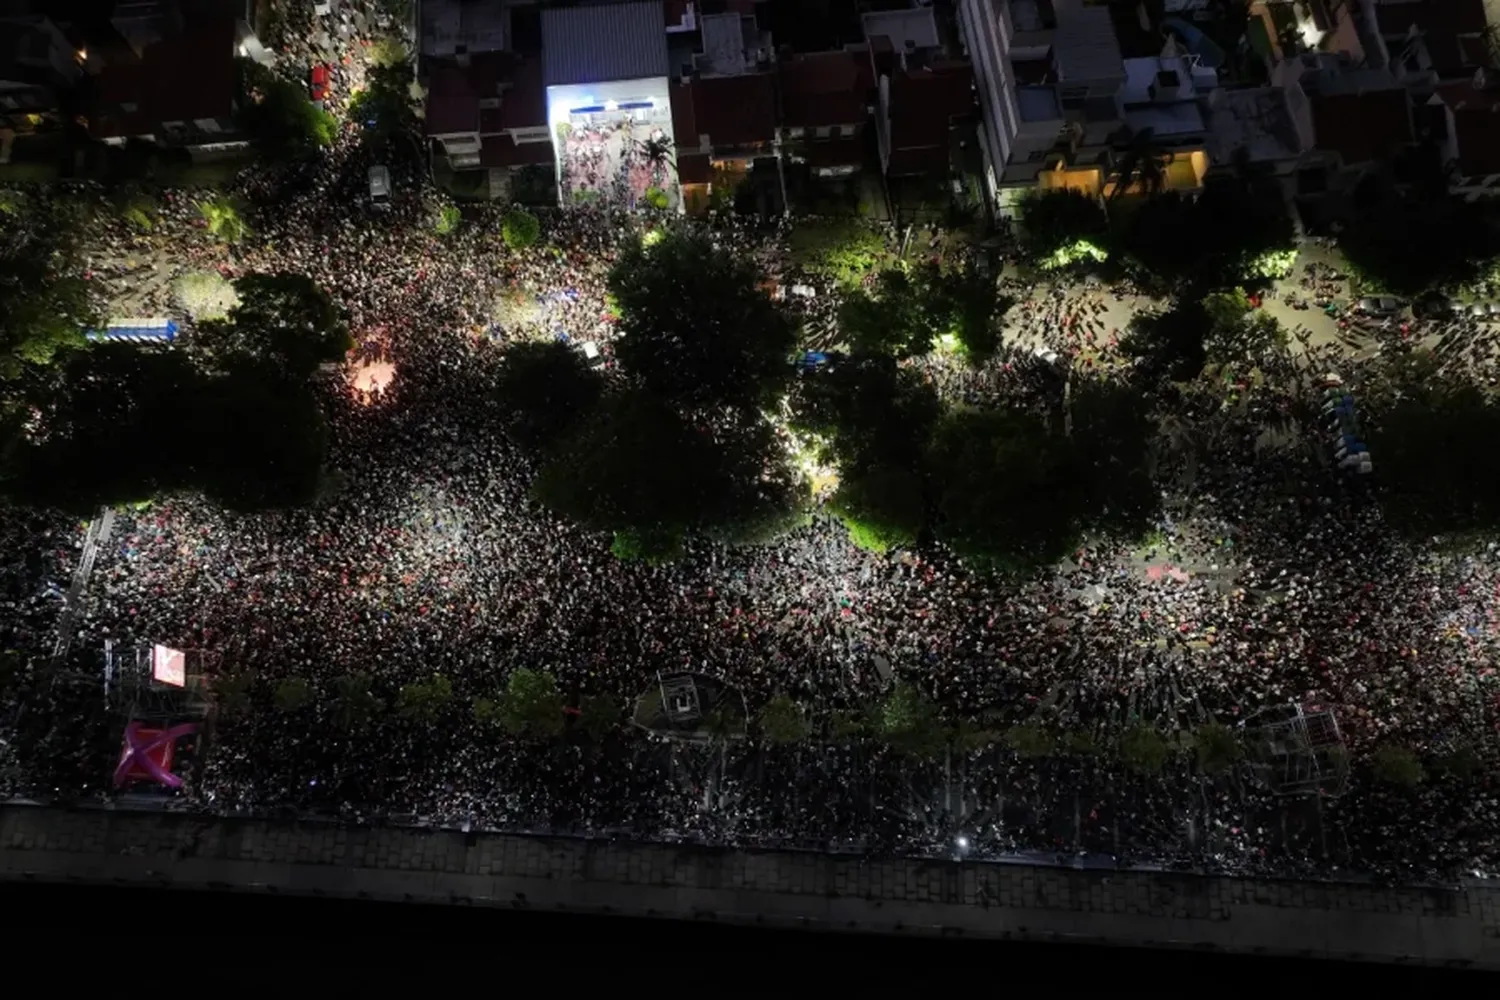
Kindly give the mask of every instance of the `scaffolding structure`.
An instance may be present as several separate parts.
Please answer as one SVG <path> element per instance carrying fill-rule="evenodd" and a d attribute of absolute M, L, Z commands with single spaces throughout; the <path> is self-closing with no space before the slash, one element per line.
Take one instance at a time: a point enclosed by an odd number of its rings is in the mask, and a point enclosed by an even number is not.
<path fill-rule="evenodd" d="M 1263 709 L 1245 721 L 1246 764 L 1253 776 L 1277 795 L 1337 797 L 1345 791 L 1348 774 L 1348 752 L 1333 709 L 1328 706 L 1295 702 Z"/>
<path fill-rule="evenodd" d="M 692 674 L 676 674 L 664 678 L 658 673 L 658 682 L 660 691 L 662 708 L 669 722 L 674 726 L 689 726 L 699 721 L 702 716 L 702 706 L 697 683 Z"/>

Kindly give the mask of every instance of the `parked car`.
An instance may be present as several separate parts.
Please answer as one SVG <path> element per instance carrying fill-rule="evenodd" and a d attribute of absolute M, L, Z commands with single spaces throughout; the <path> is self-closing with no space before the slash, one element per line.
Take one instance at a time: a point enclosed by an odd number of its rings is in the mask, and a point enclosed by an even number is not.
<path fill-rule="evenodd" d="M 1394 316 L 1402 310 L 1403 304 L 1399 299 L 1388 296 L 1377 296 L 1361 298 L 1357 305 L 1357 311 L 1367 315 L 1382 317 Z"/>
<path fill-rule="evenodd" d="M 386 166 L 378 164 L 370 167 L 368 174 L 369 189 L 371 204 L 377 207 L 385 207 L 389 205 L 391 192 L 391 182 L 389 170 Z"/>
<path fill-rule="evenodd" d="M 312 102 L 322 108 L 330 93 L 331 73 L 330 67 L 325 64 L 316 64 L 310 71 L 310 93 Z"/>
<path fill-rule="evenodd" d="M 1417 319 L 1440 320 L 1452 317 L 1461 310 L 1452 300 L 1441 294 L 1428 294 L 1417 299 L 1412 305 L 1412 312 Z"/>

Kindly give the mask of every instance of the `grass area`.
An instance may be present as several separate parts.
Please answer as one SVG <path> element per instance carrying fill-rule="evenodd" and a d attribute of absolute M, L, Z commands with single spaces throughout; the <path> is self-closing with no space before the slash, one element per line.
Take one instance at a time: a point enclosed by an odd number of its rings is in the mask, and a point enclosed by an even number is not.
<path fill-rule="evenodd" d="M 236 159 L 210 163 L 162 163 L 156 169 L 154 179 L 166 187 L 194 187 L 217 188 L 230 186 L 238 172 L 250 163 L 250 159 Z"/>
<path fill-rule="evenodd" d="M 33 183 L 37 184 L 50 183 L 57 180 L 59 173 L 57 165 L 52 163 L 22 162 L 12 162 L 12 163 L 0 165 L 0 183 Z"/>

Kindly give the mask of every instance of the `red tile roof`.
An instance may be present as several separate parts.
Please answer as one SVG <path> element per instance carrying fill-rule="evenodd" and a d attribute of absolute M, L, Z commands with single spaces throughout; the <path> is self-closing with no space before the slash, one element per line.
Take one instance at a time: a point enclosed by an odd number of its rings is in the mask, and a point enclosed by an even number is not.
<path fill-rule="evenodd" d="M 795 155 L 802 157 L 813 168 L 826 168 L 855 165 L 859 165 L 863 162 L 865 153 L 865 143 L 861 138 L 849 138 L 815 140 L 802 143 L 796 147 Z"/>
<path fill-rule="evenodd" d="M 1385 36 L 1406 35 L 1414 28 L 1421 32 L 1436 69 L 1442 76 L 1452 76 L 1483 63 L 1483 48 L 1465 36 L 1482 35 L 1487 29 L 1485 0 L 1426 0 L 1422 2 L 1380 4 L 1376 7 L 1379 29 Z"/>
<path fill-rule="evenodd" d="M 138 62 L 108 66 L 99 77 L 99 96 L 102 109 L 91 124 L 91 131 L 100 138 L 153 134 L 166 122 L 229 118 L 234 112 L 237 90 L 234 62 L 235 24 L 231 14 L 196 16 L 181 32 L 147 46 Z M 115 105 L 135 104 L 136 112 L 114 111 Z"/>
<path fill-rule="evenodd" d="M 1310 100 L 1316 147 L 1339 154 L 1346 166 L 1387 158 L 1415 140 L 1409 95 L 1405 89 L 1393 88 L 1373 91 L 1312 96 Z"/>
<path fill-rule="evenodd" d="M 524 57 L 508 52 L 489 52 L 472 55 L 469 67 L 464 67 L 451 60 L 439 62 L 431 72 L 426 103 L 425 131 L 430 135 L 479 132 L 483 134 L 494 134 L 511 129 L 539 127 L 547 124 L 546 94 L 542 82 L 542 63 L 539 57 Z M 479 100 L 499 96 L 500 106 L 494 109 L 480 109 Z"/>
<path fill-rule="evenodd" d="M 1438 86 L 1438 95 L 1453 113 L 1453 137 L 1457 146 L 1459 173 L 1467 177 L 1478 177 L 1500 173 L 1500 89 L 1477 90 L 1471 81 Z"/>
<path fill-rule="evenodd" d="M 778 68 L 781 90 L 782 124 L 789 127 L 812 128 L 863 122 L 867 116 L 868 60 L 864 53 L 835 51 L 794 57 L 779 64 Z"/>
<path fill-rule="evenodd" d="M 901 70 L 891 76 L 888 106 L 892 173 L 899 161 L 902 165 L 901 172 L 918 172 L 909 165 L 916 160 L 909 155 L 897 156 L 916 150 L 937 150 L 943 164 L 947 163 L 950 131 L 955 119 L 974 113 L 973 69 L 968 63 L 952 63 L 909 72 Z"/>
<path fill-rule="evenodd" d="M 699 78 L 692 82 L 692 105 L 697 131 L 708 135 L 714 147 L 738 146 L 773 141 L 776 127 L 774 76 L 770 72 L 737 76 Z"/>
<path fill-rule="evenodd" d="M 554 164 L 553 147 L 551 141 L 521 143 L 517 144 L 506 134 L 487 136 L 483 139 L 480 154 L 480 164 L 486 168 L 549 164 Z"/>

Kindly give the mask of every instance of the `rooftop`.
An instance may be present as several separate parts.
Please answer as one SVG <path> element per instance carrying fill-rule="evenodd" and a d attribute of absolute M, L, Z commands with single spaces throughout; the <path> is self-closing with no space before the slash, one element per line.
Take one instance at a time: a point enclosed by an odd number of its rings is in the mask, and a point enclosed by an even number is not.
<path fill-rule="evenodd" d="M 731 13 L 705 16 L 701 18 L 702 52 L 694 58 L 694 67 L 702 73 L 728 75 L 747 72 L 755 67 L 760 43 L 754 18 Z"/>
<path fill-rule="evenodd" d="M 1488 60 L 1484 38 L 1489 29 L 1485 0 L 1383 0 L 1376 4 L 1376 16 L 1381 34 L 1388 38 L 1407 35 L 1414 31 L 1421 33 L 1435 68 L 1443 75 L 1451 75 L 1485 64 Z"/>
<path fill-rule="evenodd" d="M 633 2 L 544 9 L 542 16 L 544 78 L 545 86 L 587 84 L 670 76 L 663 0 L 637 0 Z"/>
<path fill-rule="evenodd" d="M 425 0 L 421 5 L 421 51 L 426 55 L 442 57 L 463 53 L 480 53 L 504 50 L 510 46 L 509 8 L 499 3 L 474 3 L 463 0 Z"/>
<path fill-rule="evenodd" d="M 771 142 L 774 138 L 776 129 L 774 75 L 769 72 L 736 76 L 706 77 L 692 81 L 692 109 L 697 132 L 708 135 L 714 147 L 740 146 Z M 674 125 L 677 116 L 674 108 Z"/>
<path fill-rule="evenodd" d="M 1286 103 L 1285 91 L 1278 88 L 1265 87 L 1248 89 L 1219 89 L 1209 99 L 1209 133 L 1206 143 L 1210 159 L 1215 164 L 1232 163 L 1239 148 L 1251 162 L 1272 162 L 1298 156 L 1301 151 L 1295 127 Z"/>
<path fill-rule="evenodd" d="M 1058 24 L 1053 43 L 1054 60 L 1061 80 L 1065 83 L 1070 81 L 1115 80 L 1124 76 L 1123 58 L 1108 7 L 1085 5 L 1083 0 L 1055 0 Z"/>
<path fill-rule="evenodd" d="M 866 38 L 885 37 L 890 39 L 893 48 L 898 51 L 905 49 L 928 49 L 937 47 L 940 42 L 935 17 L 931 7 L 864 13 L 862 22 Z"/>
<path fill-rule="evenodd" d="M 1174 103 L 1149 105 L 1124 111 L 1123 120 L 1136 134 L 1149 128 L 1155 136 L 1181 136 L 1204 132 L 1206 127 L 1204 116 L 1195 102 L 1182 101 Z"/>
<path fill-rule="evenodd" d="M 946 157 L 950 131 L 956 118 L 973 113 L 975 106 L 972 66 L 965 62 L 933 66 L 919 70 L 894 74 L 891 79 L 889 105 L 891 151 L 941 146 Z"/>
<path fill-rule="evenodd" d="M 793 57 L 779 63 L 777 69 L 781 84 L 782 120 L 786 126 L 807 128 L 841 124 L 853 124 L 865 121 L 867 94 L 871 86 L 868 61 L 859 54 L 839 50 L 830 52 Z"/>
<path fill-rule="evenodd" d="M 1472 80 L 1440 85 L 1433 99 L 1447 105 L 1453 116 L 1453 138 L 1457 146 L 1459 173 L 1467 177 L 1479 177 L 1500 173 L 1500 90 L 1492 86 L 1480 90 Z"/>
<path fill-rule="evenodd" d="M 1057 121 L 1062 119 L 1063 115 L 1055 89 L 1049 86 L 1023 86 L 1017 88 L 1016 93 L 1021 121 L 1032 122 Z"/>
<path fill-rule="evenodd" d="M 1193 58 L 1171 57 L 1126 59 L 1123 63 L 1126 78 L 1119 95 L 1124 105 L 1155 103 L 1163 101 L 1191 101 L 1216 86 L 1218 81 L 1217 72 L 1200 64 Z"/>
<path fill-rule="evenodd" d="M 162 123 L 228 118 L 234 110 L 237 91 L 234 63 L 235 29 L 233 13 L 219 12 L 198 16 L 179 32 L 146 47 L 139 62 L 110 66 L 99 77 L 99 97 L 104 110 L 93 122 L 92 131 L 99 138 L 153 134 Z M 110 109 L 127 104 L 136 106 L 134 111 L 117 112 Z"/>
<path fill-rule="evenodd" d="M 1316 146 L 1339 153 L 1346 165 L 1382 160 L 1394 155 L 1415 140 L 1409 96 L 1403 88 L 1309 95 Z"/>
<path fill-rule="evenodd" d="M 491 52 L 473 56 L 469 66 L 464 67 L 452 60 L 442 60 L 432 67 L 428 90 L 424 126 L 428 135 L 448 135 L 459 133 L 495 134 L 511 129 L 543 126 L 548 124 L 540 58 L 520 57 L 508 52 Z M 499 97 L 499 108 L 480 109 L 480 100 Z"/>

